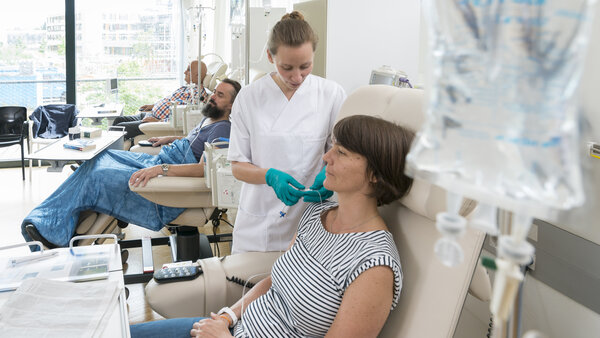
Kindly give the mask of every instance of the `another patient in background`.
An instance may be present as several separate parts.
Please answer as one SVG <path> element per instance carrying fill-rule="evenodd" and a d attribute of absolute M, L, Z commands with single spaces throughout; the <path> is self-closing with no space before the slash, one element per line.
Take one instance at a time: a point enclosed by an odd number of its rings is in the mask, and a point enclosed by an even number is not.
<path fill-rule="evenodd" d="M 339 120 L 333 131 L 333 147 L 322 157 L 326 164 L 324 187 L 337 193 L 339 203 L 328 201 L 310 204 L 301 217 L 297 232 L 287 252 L 276 261 L 269 276 L 255 286 L 230 308 L 224 308 L 207 318 L 184 318 L 164 320 L 130 326 L 132 337 L 230 337 L 302 337 L 377 337 L 390 312 L 398 303 L 402 286 L 402 273 L 400 260 L 392 235 L 377 208 L 407 195 L 413 180 L 404 174 L 405 158 L 414 137 L 413 132 L 385 120 L 369 116 L 357 115 Z"/>
<path fill-rule="evenodd" d="M 90 160 L 83 163 L 60 187 L 25 218 L 22 224 L 22 234 L 27 241 L 34 240 L 41 241 L 46 247 L 66 246 L 74 234 L 80 212 L 86 210 L 91 210 L 111 216 L 127 223 L 131 223 L 157 231 L 181 214 L 186 209 L 161 206 L 147 200 L 129 189 L 129 184 L 138 185 L 145 185 L 148 180 L 159 175 L 174 176 L 204 176 L 204 168 L 202 158 L 205 142 L 212 142 L 216 139 L 229 137 L 230 129 L 229 114 L 234 100 L 241 87 L 236 81 L 225 79 L 217 87 L 202 111 L 206 118 L 186 137 L 166 137 L 158 139 L 155 145 L 171 143 L 163 147 L 158 155 L 154 156 L 148 154 L 117 150 L 107 150 Z"/>
<path fill-rule="evenodd" d="M 125 127 L 125 138 L 131 138 L 143 134 L 139 127 L 140 124 L 147 122 L 159 122 L 164 121 L 171 116 L 171 103 L 185 104 L 189 102 L 195 104 L 195 100 L 198 96 L 198 86 L 200 89 L 200 101 L 205 102 L 208 98 L 208 94 L 202 84 L 207 73 L 207 66 L 201 61 L 201 83 L 197 86 L 183 86 L 179 88 L 170 95 L 161 99 L 153 104 L 144 105 L 139 108 L 140 113 L 133 115 L 116 117 L 112 125 Z M 198 85 L 198 61 L 191 62 L 184 73 L 186 85 L 191 83 Z"/>

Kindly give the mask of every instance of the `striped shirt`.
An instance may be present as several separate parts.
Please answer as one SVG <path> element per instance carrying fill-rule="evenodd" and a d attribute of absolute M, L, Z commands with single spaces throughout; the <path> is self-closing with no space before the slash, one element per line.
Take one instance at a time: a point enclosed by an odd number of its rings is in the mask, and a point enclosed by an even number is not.
<path fill-rule="evenodd" d="M 196 104 L 196 98 L 198 95 L 198 90 L 197 86 L 193 86 L 190 92 L 190 87 L 186 86 L 182 86 L 170 95 L 161 99 L 155 103 L 152 110 L 151 115 L 152 116 L 162 121 L 166 120 L 170 116 L 171 112 L 171 103 L 175 103 L 181 105 L 190 104 Z M 203 87 L 200 100 L 204 102 L 209 95 Z"/>
<path fill-rule="evenodd" d="M 310 204 L 302 216 L 299 226 L 296 240 L 290 249 L 275 262 L 272 271 L 272 286 L 267 292 L 248 305 L 241 319 L 234 329 L 235 337 L 304 337 L 325 336 L 334 320 L 342 301 L 345 291 L 361 273 L 374 266 L 389 266 L 394 274 L 394 292 L 391 310 L 397 305 L 402 285 L 402 274 L 399 255 L 390 232 L 380 230 L 365 232 L 334 234 L 327 231 L 321 221 L 322 212 L 338 205 L 332 202 Z"/>

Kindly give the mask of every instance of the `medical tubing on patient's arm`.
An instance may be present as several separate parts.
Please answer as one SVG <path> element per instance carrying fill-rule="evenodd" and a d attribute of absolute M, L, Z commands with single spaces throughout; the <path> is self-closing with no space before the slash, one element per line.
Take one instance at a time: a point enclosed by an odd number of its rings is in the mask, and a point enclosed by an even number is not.
<path fill-rule="evenodd" d="M 189 146 L 184 155 L 184 158 L 187 158 L 187 156 L 192 149 L 192 144 L 196 141 L 200 134 L 200 129 L 198 129 L 195 136 L 193 140 L 189 142 Z"/>
<path fill-rule="evenodd" d="M 245 307 L 245 303 L 246 299 L 245 300 L 246 290 L 247 285 L 249 289 L 252 288 L 261 282 L 262 280 L 255 284 L 252 284 L 250 281 L 255 278 L 258 277 L 271 274 L 271 272 L 264 272 L 266 273 L 261 273 L 253 275 L 250 276 L 245 282 L 243 286 L 241 301 L 241 304 L 240 315 L 237 317 L 241 320 L 243 316 Z M 244 325 L 244 321 L 240 321 L 243 325 Z"/>

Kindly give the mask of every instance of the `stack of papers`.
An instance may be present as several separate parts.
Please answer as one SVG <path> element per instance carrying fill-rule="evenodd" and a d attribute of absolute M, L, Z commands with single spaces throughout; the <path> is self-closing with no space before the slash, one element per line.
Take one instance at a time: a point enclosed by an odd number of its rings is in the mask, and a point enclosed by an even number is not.
<path fill-rule="evenodd" d="M 0 310 L 0 332 L 7 337 L 99 337 L 103 332 L 116 306 L 121 289 L 117 281 L 106 280 L 83 283 L 76 283 L 48 280 L 40 278 L 25 280 L 20 287 L 13 293 Z"/>

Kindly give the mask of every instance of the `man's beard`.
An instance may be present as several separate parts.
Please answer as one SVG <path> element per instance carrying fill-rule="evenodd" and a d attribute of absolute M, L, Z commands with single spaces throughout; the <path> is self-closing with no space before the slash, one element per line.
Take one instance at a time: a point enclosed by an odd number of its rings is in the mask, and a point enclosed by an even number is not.
<path fill-rule="evenodd" d="M 213 100 L 212 99 L 207 103 L 206 103 L 202 109 L 202 113 L 205 117 L 210 118 L 214 120 L 222 118 L 226 112 L 222 109 L 218 108 Z"/>

